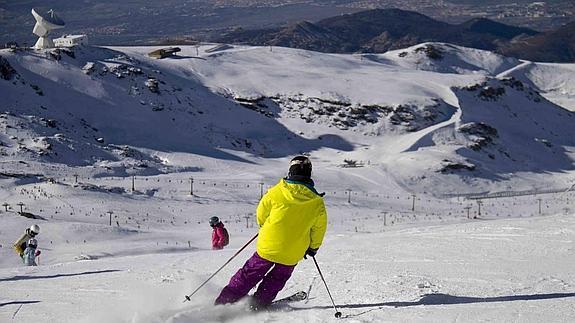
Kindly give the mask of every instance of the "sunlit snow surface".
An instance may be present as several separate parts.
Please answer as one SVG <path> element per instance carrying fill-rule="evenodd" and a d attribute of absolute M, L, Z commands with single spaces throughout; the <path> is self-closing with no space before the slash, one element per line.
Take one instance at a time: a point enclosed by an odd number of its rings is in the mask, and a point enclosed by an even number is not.
<path fill-rule="evenodd" d="M 573 153 L 573 65 L 524 62 L 486 52 L 442 44 L 443 61 L 430 60 L 415 47 L 379 55 L 334 55 L 274 47 L 232 47 L 210 52 L 216 44 L 184 47 L 178 58 L 154 60 L 145 55 L 154 48 L 84 48 L 57 61 L 42 52 L 0 52 L 20 75 L 10 80 L 0 80 L 2 103 L 0 177 L 0 206 L 0 322 L 333 322 L 335 312 L 312 260 L 302 260 L 279 297 L 302 290 L 309 291 L 310 299 L 273 312 L 250 313 L 245 303 L 215 307 L 211 304 L 231 276 L 256 249 L 253 243 L 185 304 L 183 298 L 201 284 L 256 233 L 253 214 L 261 194 L 285 175 L 290 157 L 303 152 L 311 154 L 318 191 L 324 192 L 330 225 L 317 259 L 336 304 L 346 322 L 569 322 L 575 320 L 575 237 Z M 374 123 L 361 123 L 344 130 L 326 115 L 299 115 L 297 100 L 319 104 L 309 98 L 358 106 L 436 105 L 441 116 L 432 121 L 421 119 L 410 132 L 382 116 Z M 39 267 L 24 267 L 11 249 L 12 242 L 32 223 L 41 225 Z M 461 135 L 460 126 L 483 121 L 499 131 L 495 142 L 477 151 L 468 148 L 474 137 Z M 211 251 L 208 218 L 215 215 L 223 220 L 232 237 L 228 249 Z M 506 94 L 496 100 L 479 100 L 476 93 L 462 88 L 484 82 L 486 86 L 505 87 Z M 258 112 L 238 106 L 236 99 L 265 99 L 267 110 Z M 465 199 L 465 194 L 503 193 L 524 195 L 478 201 Z M 502 79 L 512 76 L 543 96 L 502 85 Z M 446 161 L 459 165 L 476 165 L 476 169 L 441 173 Z M 151 93 L 143 84 L 149 78 L 159 79 L 160 94 Z M 119 64 L 143 70 L 117 70 L 121 77 L 110 72 Z M 81 72 L 87 61 L 98 67 L 93 73 Z M 21 210 L 42 219 L 33 220 L 17 215 Z M 357 161 L 353 168 L 345 160 Z M 47 119 L 57 120 L 54 128 Z"/>

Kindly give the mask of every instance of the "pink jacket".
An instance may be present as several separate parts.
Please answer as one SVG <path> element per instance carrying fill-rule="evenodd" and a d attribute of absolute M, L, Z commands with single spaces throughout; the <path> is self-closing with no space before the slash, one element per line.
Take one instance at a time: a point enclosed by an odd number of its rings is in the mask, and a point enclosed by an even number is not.
<path fill-rule="evenodd" d="M 212 249 L 216 250 L 217 249 L 222 249 L 225 245 L 226 240 L 224 231 L 224 227 L 223 223 L 219 222 L 214 228 L 212 234 Z"/>

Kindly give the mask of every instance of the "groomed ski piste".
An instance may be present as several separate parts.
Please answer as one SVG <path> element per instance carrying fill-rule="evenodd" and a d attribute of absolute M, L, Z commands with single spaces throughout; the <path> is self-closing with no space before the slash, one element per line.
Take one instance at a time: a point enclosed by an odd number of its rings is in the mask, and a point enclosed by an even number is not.
<path fill-rule="evenodd" d="M 574 186 L 573 65 L 524 62 L 487 52 L 444 44 L 424 44 L 380 55 L 333 55 L 293 49 L 206 44 L 186 47 L 175 57 L 156 61 L 145 54 L 158 47 L 82 48 L 66 51 L 0 50 L 6 72 L 0 82 L 2 142 L 0 161 L 0 322 L 382 322 L 570 322 L 575 320 L 575 237 Z M 253 216 L 261 194 L 285 175 L 290 158 L 302 152 L 312 159 L 317 190 L 324 193 L 329 221 L 327 234 L 316 258 L 341 316 L 339 320 L 312 259 L 301 260 L 278 299 L 305 290 L 309 298 L 276 311 L 251 312 L 244 302 L 215 307 L 212 302 L 229 279 L 256 249 L 252 243 L 186 303 L 184 297 L 201 284 L 258 232 Z M 24 267 L 10 245 L 33 223 L 41 226 L 39 267 Z M 209 217 L 220 216 L 230 233 L 230 245 L 223 250 L 211 251 Z"/>

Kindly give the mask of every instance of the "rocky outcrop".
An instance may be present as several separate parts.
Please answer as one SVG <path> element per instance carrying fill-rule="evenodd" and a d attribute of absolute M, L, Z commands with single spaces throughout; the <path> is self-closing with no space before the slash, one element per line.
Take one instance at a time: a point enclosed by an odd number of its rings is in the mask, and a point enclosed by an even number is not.
<path fill-rule="evenodd" d="M 7 80 L 11 80 L 18 74 L 16 71 L 10 64 L 6 59 L 1 56 L 0 57 L 0 79 Z"/>

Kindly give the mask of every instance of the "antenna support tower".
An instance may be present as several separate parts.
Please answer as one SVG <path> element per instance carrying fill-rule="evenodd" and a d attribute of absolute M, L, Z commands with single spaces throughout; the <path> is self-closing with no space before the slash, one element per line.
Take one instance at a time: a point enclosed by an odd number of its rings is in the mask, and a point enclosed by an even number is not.
<path fill-rule="evenodd" d="M 54 48 L 55 47 L 54 42 L 48 36 L 51 30 L 63 28 L 65 24 L 63 20 L 57 16 L 53 10 L 49 10 L 48 12 L 44 13 L 37 9 L 38 8 L 34 8 L 30 11 L 36 20 L 36 23 L 32 32 L 39 37 L 37 41 L 33 47 L 37 49 Z"/>

